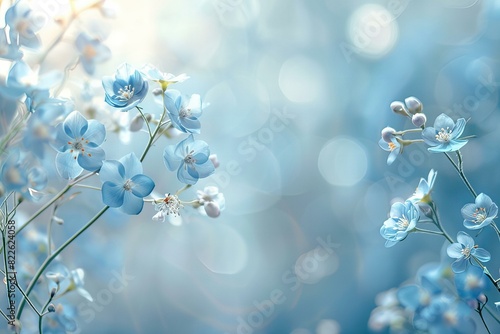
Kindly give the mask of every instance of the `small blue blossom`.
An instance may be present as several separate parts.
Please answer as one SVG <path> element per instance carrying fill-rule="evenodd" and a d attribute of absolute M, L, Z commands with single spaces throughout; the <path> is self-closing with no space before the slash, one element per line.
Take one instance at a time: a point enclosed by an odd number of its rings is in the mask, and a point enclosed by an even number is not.
<path fill-rule="evenodd" d="M 457 243 L 454 243 L 448 246 L 447 251 L 448 256 L 456 259 L 452 264 L 452 270 L 456 273 L 460 273 L 465 271 L 470 261 L 470 258 L 473 257 L 478 260 L 482 262 L 488 262 L 491 257 L 489 252 L 482 248 L 478 248 L 474 243 L 474 239 L 464 232 L 460 231 L 457 235 Z"/>
<path fill-rule="evenodd" d="M 49 280 L 49 293 L 55 287 L 57 298 L 61 297 L 66 294 L 72 291 L 75 291 L 83 297 L 91 302 L 93 301 L 93 299 L 88 291 L 84 287 L 84 270 L 80 268 L 73 270 L 69 271 L 62 263 L 56 262 L 51 266 L 50 271 L 46 272 L 46 276 Z"/>
<path fill-rule="evenodd" d="M 428 175 L 428 179 L 421 178 L 419 183 L 413 195 L 408 199 L 415 203 L 423 203 L 427 204 L 432 202 L 431 194 L 437 175 L 437 171 L 431 169 Z"/>
<path fill-rule="evenodd" d="M 171 171 L 177 170 L 177 177 L 181 182 L 192 185 L 196 183 L 198 179 L 207 177 L 216 171 L 214 165 L 209 158 L 210 154 L 209 148 L 206 142 L 199 140 L 194 140 L 193 134 L 191 135 L 176 145 L 167 146 L 164 151 L 164 162 L 167 168 Z"/>
<path fill-rule="evenodd" d="M 474 266 L 468 266 L 466 270 L 460 273 L 456 273 L 454 277 L 457 290 L 459 297 L 466 301 L 471 300 L 477 300 L 482 294 L 486 289 L 488 281 L 484 272 L 480 267 Z"/>
<path fill-rule="evenodd" d="M 471 310 L 464 302 L 458 300 L 453 296 L 444 294 L 440 294 L 432 298 L 428 306 L 415 313 L 413 321 L 416 328 L 422 330 L 427 331 L 431 334 L 465 334 L 474 333 L 476 328 L 475 322 L 473 320 L 470 316 Z"/>
<path fill-rule="evenodd" d="M 456 124 L 450 117 L 443 113 L 437 117 L 434 123 L 434 127 L 426 127 L 422 132 L 422 136 L 424 140 L 430 147 L 428 150 L 435 153 L 456 151 L 463 147 L 468 141 L 468 140 L 459 139 L 465 128 L 466 122 L 464 118 L 458 119 Z"/>
<path fill-rule="evenodd" d="M 200 95 L 194 93 L 187 101 L 178 90 L 167 90 L 164 94 L 164 101 L 166 109 L 174 127 L 179 130 L 186 133 L 200 133 L 201 124 L 198 119 L 202 113 L 202 105 Z"/>
<path fill-rule="evenodd" d="M 30 66 L 21 60 L 20 61 L 14 62 L 7 76 L 6 85 L 11 90 L 11 94 L 17 98 L 23 96 L 23 94 L 31 95 L 38 91 L 48 90 L 59 83 L 63 79 L 63 74 L 58 71 L 52 71 L 39 75 L 38 71 L 33 71 Z"/>
<path fill-rule="evenodd" d="M 397 137 L 395 136 L 394 136 L 390 138 L 390 142 L 385 141 L 384 138 L 381 138 L 378 143 L 381 148 L 386 151 L 390 152 L 387 160 L 387 164 L 390 165 L 394 162 L 397 157 L 402 153 L 403 149 L 403 145 L 400 144 Z"/>
<path fill-rule="evenodd" d="M 95 71 L 95 64 L 103 62 L 107 60 L 111 57 L 111 50 L 107 46 L 103 45 L 99 39 L 93 38 L 86 33 L 85 32 L 81 32 L 76 39 L 75 42 L 76 47 L 80 53 L 80 60 L 85 71 L 88 75 L 93 75 Z"/>
<path fill-rule="evenodd" d="M 141 212 L 144 204 L 143 199 L 151 193 L 155 185 L 152 179 L 142 173 L 143 169 L 141 163 L 134 153 L 130 153 L 119 160 L 105 160 L 99 173 L 102 184 L 102 199 L 105 204 L 111 207 L 119 208 L 124 212 L 130 215 L 136 215 Z"/>
<path fill-rule="evenodd" d="M 58 303 L 55 307 L 55 312 L 50 312 L 44 316 L 43 325 L 43 334 L 65 334 L 69 332 L 71 333 L 76 331 L 78 327 L 75 319 L 77 315 L 76 307 L 65 303 Z"/>
<path fill-rule="evenodd" d="M 5 23 L 10 27 L 9 35 L 11 42 L 18 41 L 19 45 L 34 49 L 39 48 L 41 44 L 36 32 L 42 28 L 43 23 L 40 19 L 40 15 L 37 15 L 31 8 L 28 1 L 22 0 L 17 2 L 7 10 L 5 17 Z"/>
<path fill-rule="evenodd" d="M 106 131 L 104 125 L 95 120 L 88 120 L 77 111 L 74 111 L 67 116 L 64 122 L 59 124 L 56 128 L 56 136 L 54 146 L 58 152 L 56 159 L 56 166 L 57 170 L 62 177 L 68 179 L 72 179 L 79 175 L 84 169 L 90 171 L 96 171 L 100 168 L 105 157 L 105 151 L 99 146 L 104 142 L 106 135 Z"/>
<path fill-rule="evenodd" d="M 18 192 L 25 198 L 32 200 L 39 200 L 38 192 L 43 189 L 44 189 L 48 182 L 48 178 L 45 170 L 39 167 L 32 167 L 24 154 L 23 154 L 17 149 L 12 149 L 0 169 L 0 177 L 1 181 L 0 186 L 3 186 L 3 191 L 7 192 L 14 191 Z"/>
<path fill-rule="evenodd" d="M 475 203 L 471 203 L 464 205 L 461 211 L 464 221 L 463 223 L 466 228 L 473 230 L 480 229 L 491 224 L 496 217 L 498 213 L 498 209 L 497 205 L 493 202 L 489 196 L 482 193 L 475 198 Z"/>
<path fill-rule="evenodd" d="M 407 236 L 410 233 L 414 230 L 420 217 L 419 211 L 411 201 L 407 200 L 403 203 L 399 202 L 392 204 L 390 212 L 390 218 L 386 220 L 380 230 L 380 234 L 387 240 L 385 244 L 386 247 L 392 247 L 398 242 L 404 240 Z"/>
<path fill-rule="evenodd" d="M 108 76 L 103 77 L 102 82 L 105 92 L 105 101 L 111 106 L 121 111 L 127 111 L 137 106 L 146 96 L 148 89 L 148 82 L 144 80 L 140 72 L 131 66 L 130 64 L 124 63 L 118 67 L 114 77 Z"/>

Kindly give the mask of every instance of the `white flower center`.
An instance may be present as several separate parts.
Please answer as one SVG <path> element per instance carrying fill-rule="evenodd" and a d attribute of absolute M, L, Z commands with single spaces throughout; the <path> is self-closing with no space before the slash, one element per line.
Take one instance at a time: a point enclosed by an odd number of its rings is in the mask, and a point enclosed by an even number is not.
<path fill-rule="evenodd" d="M 172 195 L 168 194 L 167 195 L 164 199 L 157 200 L 155 204 L 155 209 L 156 211 L 160 211 L 166 214 L 166 215 L 170 215 L 179 216 L 179 211 L 182 206 L 182 205 L 180 201 L 176 195 Z"/>
<path fill-rule="evenodd" d="M 398 219 L 398 221 L 394 227 L 395 230 L 398 230 L 402 231 L 407 229 L 410 223 L 408 219 L 403 215 L 403 216 Z"/>
<path fill-rule="evenodd" d="M 477 208 L 474 213 L 473 215 L 475 218 L 473 221 L 474 223 L 479 224 L 483 222 L 487 217 L 487 214 L 485 208 Z"/>
<path fill-rule="evenodd" d="M 131 191 L 132 188 L 134 184 L 133 183 L 130 179 L 128 179 L 123 186 L 123 188 L 127 191 Z"/>
<path fill-rule="evenodd" d="M 452 131 L 451 131 L 448 126 L 446 129 L 442 128 L 441 129 L 436 135 L 435 138 L 440 142 L 441 142 L 445 143 L 450 141 Z"/>
<path fill-rule="evenodd" d="M 191 115 L 191 109 L 189 108 L 185 109 L 187 108 L 182 107 L 180 111 L 179 112 L 179 117 L 183 118 L 190 117 Z"/>
<path fill-rule="evenodd" d="M 461 254 L 465 257 L 463 258 L 469 258 L 471 254 L 471 249 L 468 247 L 466 247 L 461 250 Z"/>
<path fill-rule="evenodd" d="M 184 159 L 185 164 L 189 164 L 191 165 L 195 163 L 196 163 L 196 159 L 191 155 L 194 153 L 194 150 L 192 150 L 188 153 L 187 154 Z"/>
<path fill-rule="evenodd" d="M 130 85 L 128 85 L 124 87 L 119 89 L 118 94 L 118 99 L 125 101 L 126 101 L 132 98 L 134 95 L 135 88 Z"/>
<path fill-rule="evenodd" d="M 89 140 L 87 140 L 83 137 L 79 138 L 81 139 L 75 139 L 75 141 L 69 141 L 68 143 L 70 146 L 70 152 L 73 153 L 73 158 L 76 159 L 79 154 L 85 154 L 85 144 L 89 144 Z M 87 153 L 88 156 L 91 157 L 91 153 Z"/>

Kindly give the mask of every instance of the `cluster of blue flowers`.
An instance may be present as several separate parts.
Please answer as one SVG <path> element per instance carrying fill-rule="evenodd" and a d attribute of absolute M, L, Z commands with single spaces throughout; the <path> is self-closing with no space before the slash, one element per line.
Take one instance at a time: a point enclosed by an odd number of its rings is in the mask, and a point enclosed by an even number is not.
<path fill-rule="evenodd" d="M 157 212 L 151 220 L 164 221 L 179 215 L 184 207 L 189 206 L 202 215 L 217 218 L 225 208 L 224 196 L 217 187 L 209 186 L 199 189 L 191 199 L 182 200 L 178 197 L 186 190 L 214 173 L 219 163 L 206 142 L 195 137 L 200 135 L 203 104 L 199 93 L 188 96 L 169 87 L 190 78 L 184 74 L 176 76 L 162 71 L 148 63 L 139 69 L 126 62 L 119 66 L 114 75 L 95 78 L 98 66 L 111 58 L 111 51 L 99 36 L 93 36 L 85 31 L 76 33 L 72 47 L 76 58 L 56 61 L 62 68 L 51 68 L 46 60 L 63 38 L 72 22 L 84 12 L 98 11 L 107 18 L 110 14 L 105 0 L 81 3 L 68 1 L 67 24 L 58 26 L 61 32 L 49 44 L 40 35 L 46 23 L 27 0 L 19 0 L 5 11 L 5 25 L 0 32 L 0 60 L 10 62 L 9 70 L 0 82 L 0 106 L 2 110 L 0 125 L 0 228 L 3 240 L 0 244 L 0 252 L 5 256 L 7 236 L 6 227 L 11 220 L 17 223 L 15 232 L 21 257 L 9 268 L 6 261 L 1 269 L 7 286 L 15 286 L 17 299 L 13 300 L 5 289 L 7 304 L 15 306 L 13 318 L 0 311 L 0 328 L 6 328 L 18 334 L 23 327 L 23 333 L 65 333 L 77 330 L 78 311 L 63 298 L 74 291 L 91 302 L 92 297 L 84 286 L 84 268 L 72 268 L 59 254 L 92 225 L 109 209 L 117 209 L 126 215 L 138 215 L 144 210 L 144 203 L 150 203 Z M 58 211 L 79 196 L 82 191 L 73 191 L 76 187 L 99 193 L 91 207 L 102 207 L 78 232 L 69 236 L 66 242 L 57 245 L 52 239 L 52 229 L 56 226 L 64 226 L 64 215 Z M 152 191 L 157 187 L 152 177 L 144 175 L 143 162 L 152 146 L 160 141 L 178 138 L 178 142 L 164 144 L 163 161 L 165 172 L 174 171 L 180 184 L 179 189 L 168 189 L 162 197 Z M 107 136 L 125 134 L 147 137 L 147 143 L 140 155 L 133 152 L 121 157 L 110 156 L 106 149 Z M 161 98 L 159 118 L 139 106 L 149 94 Z M 72 89 L 67 87 L 74 71 L 82 71 L 74 76 L 83 88 L 76 94 L 67 94 Z M 46 212 L 52 212 L 45 230 L 36 228 L 31 224 L 37 220 L 42 225 L 41 215 Z M 90 179 L 97 180 L 99 186 L 83 184 Z M 95 81 L 100 83 L 98 89 L 91 89 Z M 126 115 L 125 124 L 116 120 Z M 14 271 L 18 274 L 15 278 L 6 274 Z M 150 85 L 157 85 L 156 89 L 150 89 Z M 79 25 L 86 25 L 83 18 Z"/>
<path fill-rule="evenodd" d="M 436 203 L 431 196 L 437 177 L 437 171 L 431 169 L 426 180 L 422 178 L 413 194 L 404 201 L 392 204 L 388 218 L 380 229 L 381 236 L 386 240 L 385 247 L 392 247 L 406 239 L 411 233 L 421 233 L 440 236 L 447 240 L 442 250 L 441 263 L 424 265 L 416 275 L 416 283 L 388 291 L 377 303 L 377 308 L 373 310 L 370 320 L 370 327 L 375 331 L 389 326 L 394 333 L 420 332 L 427 333 L 474 333 L 479 326 L 483 326 L 489 334 L 493 332 L 489 328 L 500 328 L 500 309 L 490 308 L 488 292 L 500 293 L 499 281 L 485 265 L 491 258 L 490 252 L 476 244 L 473 237 L 464 231 L 459 231 L 456 238 L 450 236 L 441 222 Z M 427 145 L 430 153 L 444 153 L 473 197 L 476 202 L 464 204 L 461 210 L 463 225 L 469 232 L 478 234 L 486 229 L 495 233 L 500 239 L 500 231 L 494 221 L 498 213 L 498 207 L 489 196 L 483 193 L 477 194 L 465 174 L 463 168 L 463 159 L 460 149 L 466 145 L 469 137 L 462 137 L 467 122 L 463 117 L 454 122 L 449 116 L 442 114 L 437 117 L 433 126 L 426 126 L 427 117 L 423 112 L 423 105 L 416 97 L 409 97 L 403 102 L 396 101 L 391 104 L 391 108 L 395 113 L 410 118 L 415 128 L 399 131 L 387 126 L 382 130 L 379 144 L 382 149 L 390 152 L 387 162 L 390 166 L 408 145 Z M 422 138 L 408 139 L 403 136 L 419 133 Z M 485 320 L 485 310 L 491 315 L 491 319 Z M 451 152 L 456 153 L 456 160 L 451 156 Z M 495 300 L 500 300 L 500 296 L 493 296 Z M 473 310 L 479 315 L 475 319 Z"/>

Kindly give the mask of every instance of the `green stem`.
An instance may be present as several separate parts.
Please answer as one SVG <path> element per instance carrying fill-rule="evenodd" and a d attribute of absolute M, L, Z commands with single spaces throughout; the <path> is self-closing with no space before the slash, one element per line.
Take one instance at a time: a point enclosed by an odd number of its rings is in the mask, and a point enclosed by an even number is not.
<path fill-rule="evenodd" d="M 149 123 L 146 117 L 143 113 L 141 108 L 137 106 L 136 107 L 136 108 L 139 112 L 141 115 L 143 119 L 146 124 L 150 138 L 153 136 L 151 130 Z"/>
<path fill-rule="evenodd" d="M 34 214 L 16 231 L 16 235 L 20 232 L 29 224 L 41 214 L 49 207 L 65 194 L 74 186 L 79 182 L 95 174 L 95 172 L 90 173 L 77 178 L 71 182 L 67 185 L 49 201 L 43 206 Z"/>
<path fill-rule="evenodd" d="M 457 154 L 459 162 L 458 164 L 450 157 L 448 153 L 444 152 L 445 155 L 452 164 L 453 166 L 457 171 L 462 180 L 467 187 L 468 189 L 474 197 L 475 199 L 477 196 L 477 194 L 468 180 L 463 171 L 463 164 L 462 157 L 459 151 L 457 151 Z"/>
<path fill-rule="evenodd" d="M 43 333 L 42 329 L 43 315 L 47 314 L 46 313 L 44 314 L 45 309 L 46 309 L 52 300 L 53 296 L 51 295 L 43 307 L 40 313 L 42 313 L 39 316 L 39 322 L 38 327 L 39 325 L 39 333 L 41 334 Z"/>
<path fill-rule="evenodd" d="M 105 206 L 85 225 L 77 232 L 58 248 L 51 256 L 46 259 L 36 273 L 28 286 L 26 290 L 26 296 L 29 296 L 35 285 L 38 280 L 44 271 L 53 260 L 55 258 L 70 244 L 91 226 L 109 209 L 109 206 Z M 16 317 L 18 319 L 20 319 L 26 300 L 26 298 L 23 298 L 20 304 Z"/>
<path fill-rule="evenodd" d="M 431 234 L 435 235 L 439 235 L 443 236 L 444 234 L 444 233 L 437 231 L 428 230 L 426 229 L 414 228 L 413 231 L 419 233 Z"/>

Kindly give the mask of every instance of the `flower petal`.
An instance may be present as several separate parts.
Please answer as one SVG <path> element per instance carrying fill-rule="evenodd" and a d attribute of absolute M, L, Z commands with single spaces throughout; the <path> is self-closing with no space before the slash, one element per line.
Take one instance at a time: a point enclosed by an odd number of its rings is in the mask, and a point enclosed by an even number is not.
<path fill-rule="evenodd" d="M 102 199 L 103 203 L 111 207 L 121 207 L 124 202 L 124 196 L 126 192 L 122 184 L 117 184 L 107 181 L 103 183 L 101 191 L 102 195 Z"/>
<path fill-rule="evenodd" d="M 126 213 L 130 215 L 136 215 L 140 213 L 142 211 L 144 203 L 143 199 L 136 196 L 131 192 L 127 191 L 126 191 L 124 195 L 124 201 L 122 207 L 121 205 L 121 210 Z"/>
<path fill-rule="evenodd" d="M 149 195 L 151 193 L 155 186 L 155 184 L 152 179 L 147 176 L 142 174 L 138 174 L 131 178 L 131 180 L 133 184 L 133 186 L 131 190 L 134 195 L 138 197 L 142 198 Z"/>
<path fill-rule="evenodd" d="M 56 156 L 56 168 L 58 172 L 63 178 L 68 179 L 73 179 L 79 175 L 80 175 L 83 169 L 77 162 L 76 155 L 68 151 L 65 152 L 59 152 Z"/>

